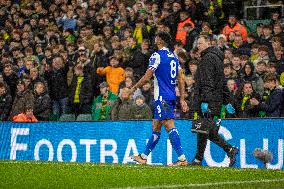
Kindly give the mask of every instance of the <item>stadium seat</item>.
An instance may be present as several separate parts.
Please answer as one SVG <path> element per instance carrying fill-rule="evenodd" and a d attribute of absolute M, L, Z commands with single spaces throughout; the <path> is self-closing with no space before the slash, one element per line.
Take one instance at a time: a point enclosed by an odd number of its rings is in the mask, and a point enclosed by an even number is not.
<path fill-rule="evenodd" d="M 77 121 L 92 121 L 92 117 L 91 114 L 82 114 L 78 115 L 78 116 L 76 120 Z"/>
<path fill-rule="evenodd" d="M 61 118 L 60 116 L 59 121 L 76 121 L 75 115 L 73 114 L 63 114 L 65 115 L 61 115 Z"/>
<path fill-rule="evenodd" d="M 244 23 L 247 28 L 247 29 L 249 33 L 254 32 L 256 32 L 256 28 L 258 23 L 262 23 L 262 24 L 266 25 L 270 23 L 270 20 L 244 20 Z"/>
<path fill-rule="evenodd" d="M 50 115 L 52 116 L 49 116 L 49 121 L 58 121 L 59 120 L 59 116 L 54 115 Z"/>

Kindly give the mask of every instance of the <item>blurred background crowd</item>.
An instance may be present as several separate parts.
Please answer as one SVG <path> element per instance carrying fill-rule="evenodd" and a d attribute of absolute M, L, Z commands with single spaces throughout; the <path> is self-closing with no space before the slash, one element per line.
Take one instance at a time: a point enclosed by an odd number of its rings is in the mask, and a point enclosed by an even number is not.
<path fill-rule="evenodd" d="M 81 120 L 109 120 L 152 119 L 153 84 L 151 80 L 141 88 L 136 90 L 134 94 L 130 96 L 128 91 L 141 77 L 147 69 L 149 56 L 156 50 L 154 42 L 155 34 L 161 31 L 169 32 L 173 38 L 172 47 L 179 60 L 184 73 L 187 100 L 190 111 L 185 113 L 181 112 L 178 103 L 175 114 L 176 118 L 185 119 L 193 119 L 194 94 L 195 82 L 194 77 L 200 58 L 200 53 L 196 47 L 196 41 L 199 35 L 210 35 L 212 45 L 217 46 L 224 52 L 224 86 L 228 88 L 231 103 L 236 110 L 235 115 L 228 114 L 224 107 L 220 113 L 222 118 L 283 117 L 284 57 L 283 53 L 284 41 L 282 14 L 281 9 L 265 10 L 269 16 L 269 23 L 257 23 L 255 31 L 249 31 L 243 21 L 243 1 L 207 0 L 146 0 L 136 1 L 128 0 L 122 1 L 116 0 L 0 0 L 0 120 L 29 121 L 36 121 L 63 120 L 64 116 L 71 115 L 74 120 L 81 116 Z M 177 88 L 177 97 L 179 92 Z"/>

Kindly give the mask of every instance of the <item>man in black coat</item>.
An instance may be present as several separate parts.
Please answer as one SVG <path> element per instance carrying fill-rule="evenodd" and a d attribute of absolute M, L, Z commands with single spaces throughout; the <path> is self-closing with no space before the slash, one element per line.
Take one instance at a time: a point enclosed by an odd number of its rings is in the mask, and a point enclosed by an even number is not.
<path fill-rule="evenodd" d="M 54 115 L 59 116 L 63 114 L 67 114 L 68 97 L 67 93 L 68 89 L 67 80 L 67 73 L 69 69 L 69 65 L 68 64 L 63 62 L 63 58 L 61 56 L 57 56 L 53 58 L 52 67 L 48 65 L 46 66 L 44 75 L 46 80 L 47 80 L 49 88 L 49 94 L 52 101 L 52 105 L 53 113 Z"/>
<path fill-rule="evenodd" d="M 9 116 L 13 101 L 11 95 L 9 94 L 9 90 L 7 85 L 3 82 L 0 82 L 0 121 L 7 121 L 7 120 Z"/>
<path fill-rule="evenodd" d="M 185 48 L 189 53 L 190 51 L 193 47 L 193 45 L 195 41 L 199 34 L 199 31 L 190 24 L 188 23 L 187 22 L 184 26 L 184 28 L 187 32 L 186 37 L 186 41 Z"/>
<path fill-rule="evenodd" d="M 150 44 L 149 44 L 148 40 L 143 40 L 141 44 L 141 48 L 137 49 L 133 54 L 132 60 L 125 66 L 133 68 L 134 72 L 134 75 L 135 79 L 139 80 L 143 75 L 146 72 L 147 68 L 147 64 L 145 64 L 149 59 L 152 53 L 152 50 L 148 48 Z"/>
<path fill-rule="evenodd" d="M 268 74 L 264 79 L 264 87 L 268 89 L 270 92 L 270 94 L 268 98 L 265 102 L 259 102 L 257 99 L 253 98 L 250 101 L 251 104 L 257 106 L 260 110 L 265 111 L 267 116 L 270 117 L 279 117 L 281 116 L 281 112 L 283 109 L 283 92 L 282 88 L 277 88 L 277 80 L 276 76 L 272 74 Z"/>
<path fill-rule="evenodd" d="M 197 152 L 194 160 L 191 165 L 201 165 L 203 158 L 207 140 L 208 139 L 224 149 L 230 159 L 230 163 L 229 166 L 233 166 L 236 160 L 236 154 L 238 153 L 238 149 L 234 147 L 229 144 L 218 134 L 218 130 L 220 125 L 221 120 L 219 118 L 221 107 L 223 103 L 224 93 L 224 80 L 223 65 L 224 55 L 221 50 L 216 47 L 210 47 L 210 40 L 208 36 L 200 35 L 197 41 L 197 46 L 201 54 L 201 60 L 197 69 L 195 78 L 196 82 L 196 97 L 199 103 L 199 107 L 196 107 L 201 119 L 208 119 L 210 124 L 209 133 L 208 135 L 199 133 L 197 135 Z M 232 105 L 228 104 L 226 107 L 229 113 L 235 113 Z"/>
<path fill-rule="evenodd" d="M 94 78 L 92 73 L 88 72 L 86 68 L 84 68 L 82 64 L 79 64 L 75 66 L 74 71 L 74 76 L 71 83 L 69 91 L 69 99 L 70 109 L 71 113 L 74 113 L 76 117 L 80 114 L 87 114 L 91 113 L 91 106 L 94 95 Z"/>

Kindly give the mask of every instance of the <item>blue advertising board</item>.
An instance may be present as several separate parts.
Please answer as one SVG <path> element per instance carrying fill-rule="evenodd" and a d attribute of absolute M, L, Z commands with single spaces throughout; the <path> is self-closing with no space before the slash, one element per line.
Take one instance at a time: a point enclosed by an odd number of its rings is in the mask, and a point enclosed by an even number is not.
<path fill-rule="evenodd" d="M 52 161 L 77 162 L 118 163 L 133 163 L 129 156 L 143 152 L 148 138 L 151 134 L 151 121 L 122 121 L 120 122 L 54 122 L 22 123 L 2 122 L 0 125 L 0 159 L 5 160 L 29 160 Z M 252 154 L 255 148 L 267 149 L 273 153 L 273 159 L 267 167 L 271 169 L 283 169 L 283 153 L 284 123 L 284 119 L 252 119 L 248 120 L 223 120 L 219 132 L 229 143 L 240 149 L 237 159 L 236 167 L 247 168 L 263 168 L 262 163 L 254 158 Z M 156 147 L 148 158 L 148 164 L 168 164 L 177 160 L 177 156 L 171 146 L 165 129 L 163 129 L 161 139 Z M 175 122 L 180 134 L 182 144 L 188 160 L 193 160 L 196 152 L 196 134 L 190 132 L 191 121 L 185 120 L 176 120 Z M 208 141 L 204 158 L 203 165 L 222 167 L 228 166 L 229 160 L 224 151 L 216 145 Z"/>

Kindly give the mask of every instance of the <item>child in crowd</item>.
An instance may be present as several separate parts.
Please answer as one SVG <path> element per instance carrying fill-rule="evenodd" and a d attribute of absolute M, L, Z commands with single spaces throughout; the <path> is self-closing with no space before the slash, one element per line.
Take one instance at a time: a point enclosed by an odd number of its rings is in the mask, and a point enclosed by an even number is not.
<path fill-rule="evenodd" d="M 119 85 L 125 78 L 125 70 L 121 67 L 119 65 L 119 60 L 116 56 L 112 56 L 110 59 L 110 66 L 108 66 L 105 68 L 101 67 L 97 68 L 97 73 L 102 76 L 106 75 L 106 80 L 109 85 L 110 89 L 113 93 L 118 94 L 119 90 Z"/>

